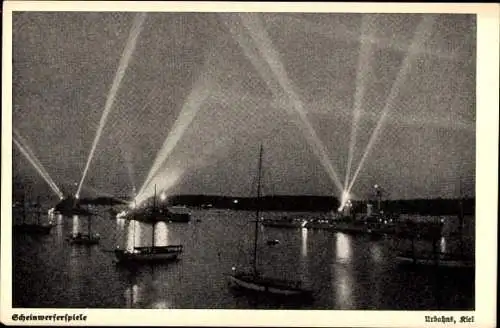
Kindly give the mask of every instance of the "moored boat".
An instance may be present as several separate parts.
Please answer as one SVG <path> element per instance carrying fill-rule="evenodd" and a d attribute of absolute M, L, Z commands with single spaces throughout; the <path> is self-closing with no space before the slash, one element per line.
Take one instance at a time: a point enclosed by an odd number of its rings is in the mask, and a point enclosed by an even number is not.
<path fill-rule="evenodd" d="M 396 256 L 396 261 L 400 264 L 410 264 L 418 266 L 434 266 L 438 268 L 471 269 L 475 269 L 475 262 L 474 255 L 466 252 L 464 248 L 463 232 L 464 228 L 463 201 L 461 198 L 459 204 L 459 211 L 458 215 L 459 223 L 459 229 L 458 233 L 459 241 L 459 250 L 451 252 L 443 252 L 438 250 L 437 243 L 438 239 L 443 238 L 443 219 L 431 224 L 427 223 L 424 233 L 421 229 L 415 229 L 416 224 L 412 223 L 406 226 L 404 235 L 408 235 L 411 239 L 411 249 L 400 251 Z M 415 239 L 427 239 L 432 241 L 432 251 L 417 251 L 415 245 Z"/>
<path fill-rule="evenodd" d="M 98 244 L 100 240 L 100 235 L 96 233 L 90 233 L 78 233 L 70 234 L 67 239 L 71 244 L 84 245 L 91 245 Z"/>
<path fill-rule="evenodd" d="M 272 218 L 273 219 L 266 218 L 262 220 L 262 225 L 267 227 L 286 228 L 302 228 L 306 226 L 307 222 L 307 220 L 301 218 L 291 217 L 285 217 L 287 216 L 280 218 L 276 219 Z"/>
<path fill-rule="evenodd" d="M 87 232 L 85 233 L 79 232 L 68 235 L 67 239 L 71 244 L 84 245 L 94 245 L 99 243 L 100 241 L 100 235 L 97 233 L 93 233 L 92 230 L 91 226 L 92 220 L 92 214 L 88 214 L 90 215 L 87 215 Z"/>
<path fill-rule="evenodd" d="M 232 287 L 240 288 L 256 292 L 266 293 L 284 296 L 290 296 L 311 297 L 313 292 L 303 289 L 301 281 L 296 281 L 272 278 L 263 276 L 258 273 L 257 274 L 246 272 L 236 272 L 227 276 Z"/>
<path fill-rule="evenodd" d="M 23 198 L 23 203 L 21 208 L 22 212 L 22 222 L 19 224 L 14 224 L 13 229 L 14 233 L 21 233 L 34 234 L 45 235 L 49 234 L 54 226 L 51 222 L 45 223 L 41 223 L 41 207 L 39 197 L 34 207 L 36 208 L 36 222 L 32 223 L 26 223 L 26 205 Z"/>
<path fill-rule="evenodd" d="M 258 234 L 259 230 L 258 226 L 260 221 L 259 219 L 260 215 L 258 205 L 256 212 L 254 239 L 253 266 L 252 270 L 237 271 L 235 267 L 232 268 L 232 273 L 227 274 L 229 285 L 244 291 L 262 293 L 278 296 L 293 297 L 301 297 L 301 299 L 311 299 L 312 295 L 312 292 L 302 287 L 302 283 L 299 281 L 284 279 L 278 279 L 264 276 L 257 268 L 257 250 Z M 258 204 L 260 204 L 261 194 L 261 174 L 263 149 L 261 145 L 259 157 L 258 182 L 257 193 Z"/>
<path fill-rule="evenodd" d="M 168 208 L 156 209 L 149 210 L 140 208 L 138 208 L 128 211 L 123 211 L 117 214 L 116 217 L 124 219 L 133 220 L 150 223 L 158 222 L 175 223 L 188 223 L 192 216 L 188 213 L 179 213 L 170 211 Z"/>
<path fill-rule="evenodd" d="M 396 260 L 401 264 L 406 264 L 424 266 L 435 266 L 447 268 L 475 268 L 475 263 L 474 258 L 469 256 L 465 256 L 459 253 L 433 252 L 421 252 L 415 253 L 411 251 L 400 252 L 396 257 Z"/>
<path fill-rule="evenodd" d="M 304 228 L 309 229 L 331 229 L 333 226 L 333 221 L 332 219 L 320 218 L 316 218 L 312 219 L 309 219 L 305 225 Z"/>
<path fill-rule="evenodd" d="M 183 249 L 183 245 L 170 245 L 168 246 L 155 246 L 135 247 L 131 250 L 125 250 L 118 248 L 115 251 L 115 255 L 118 262 L 162 262 L 167 261 L 174 260 L 178 259 Z"/>
<path fill-rule="evenodd" d="M 134 245 L 131 250 L 116 248 L 114 251 L 117 263 L 126 263 L 149 262 L 166 262 L 178 259 L 183 250 L 183 246 L 181 245 L 155 246 L 155 223 L 158 221 L 147 221 L 152 223 L 152 246 L 147 246 L 135 247 L 135 221 L 132 217 L 131 219 L 134 226 Z M 156 206 L 156 185 L 155 188 L 153 213 L 158 213 Z"/>

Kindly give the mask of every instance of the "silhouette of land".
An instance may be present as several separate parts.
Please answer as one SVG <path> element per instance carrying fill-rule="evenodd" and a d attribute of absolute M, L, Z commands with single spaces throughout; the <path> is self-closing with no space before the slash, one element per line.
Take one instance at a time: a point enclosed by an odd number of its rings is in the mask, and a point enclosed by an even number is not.
<path fill-rule="evenodd" d="M 209 208 L 239 210 L 254 210 L 258 207 L 263 210 L 272 211 L 309 211 L 313 212 L 336 211 L 340 205 L 338 198 L 327 196 L 318 196 L 274 195 L 261 197 L 260 204 L 256 197 L 238 197 L 211 195 L 175 195 L 169 197 L 166 201 L 157 203 L 158 207 L 169 206 L 184 206 L 194 208 Z M 385 212 L 397 214 L 444 215 L 458 215 L 461 201 L 464 215 L 473 215 L 475 211 L 475 198 L 455 199 L 438 199 L 420 199 L 386 200 L 381 201 L 380 206 Z M 87 205 L 99 205 L 104 206 L 127 205 L 126 201 L 108 197 L 84 198 L 79 200 L 69 197 L 58 203 L 57 208 Z M 352 213 L 365 213 L 367 201 L 377 207 L 377 202 L 372 200 L 352 201 Z M 145 204 L 153 204 L 152 198 L 147 200 Z"/>

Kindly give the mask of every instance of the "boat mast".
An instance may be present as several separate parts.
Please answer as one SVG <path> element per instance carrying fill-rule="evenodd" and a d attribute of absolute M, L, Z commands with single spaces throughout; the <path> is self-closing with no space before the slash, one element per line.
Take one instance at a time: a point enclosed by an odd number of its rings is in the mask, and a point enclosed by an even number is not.
<path fill-rule="evenodd" d="M 24 188 L 23 188 L 22 205 L 22 224 L 24 225 L 26 222 L 26 208 L 25 199 L 26 197 Z"/>
<path fill-rule="evenodd" d="M 135 218 L 136 220 L 135 214 L 134 212 L 134 215 L 131 221 L 133 225 L 133 250 L 135 250 L 136 232 L 136 223 Z M 135 194 L 134 196 L 134 209 L 135 211 L 137 207 L 136 203 Z"/>
<path fill-rule="evenodd" d="M 261 200 L 261 175 L 262 163 L 263 147 L 261 144 L 260 149 L 259 157 L 258 176 L 257 197 L 257 206 L 255 224 L 254 245 L 254 253 L 253 266 L 254 274 L 257 275 L 257 246 L 258 236 L 259 212 Z"/>
<path fill-rule="evenodd" d="M 155 245 L 155 217 L 153 214 L 152 229 L 152 246 L 154 249 Z M 156 185 L 155 183 L 154 190 L 153 208 L 153 213 L 156 213 Z"/>
<path fill-rule="evenodd" d="M 91 236 L 91 215 L 88 215 L 88 235 L 90 239 Z"/>
<path fill-rule="evenodd" d="M 40 197 L 39 195 L 37 198 L 37 225 L 40 225 L 41 210 Z"/>

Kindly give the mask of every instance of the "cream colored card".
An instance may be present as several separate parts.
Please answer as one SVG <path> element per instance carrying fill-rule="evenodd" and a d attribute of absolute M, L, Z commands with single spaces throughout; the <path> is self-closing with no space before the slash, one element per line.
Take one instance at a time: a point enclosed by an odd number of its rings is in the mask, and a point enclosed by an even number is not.
<path fill-rule="evenodd" d="M 6 1 L 3 6 L 2 125 L 1 316 L 3 324 L 30 325 L 150 325 L 182 326 L 439 327 L 496 327 L 496 265 L 498 173 L 499 6 L 495 4 L 376 3 L 106 2 Z M 380 239 L 369 237 L 381 225 L 391 226 L 397 200 L 430 199 L 423 216 L 413 215 L 403 200 L 399 220 L 444 222 L 446 236 L 453 235 L 451 223 L 460 217 L 450 199 L 462 199 L 475 268 L 468 271 L 439 271 L 437 261 L 430 270 L 396 265 L 396 243 L 386 234 Z M 236 277 L 231 268 L 250 266 L 286 279 L 300 279 L 313 294 L 308 302 L 273 297 L 275 290 L 296 291 L 270 280 L 234 280 L 244 289 L 237 294 L 227 286 L 227 277 Z M 181 259 L 174 263 L 123 268 L 114 263 L 117 250 L 151 245 L 156 247 L 183 244 Z M 127 214 L 144 207 L 154 197 L 154 209 L 176 198 L 172 211 L 189 211 L 190 223 L 159 222 L 153 229 L 144 222 L 128 223 Z M 70 195 L 75 203 L 94 202 L 84 210 L 99 213 L 87 220 L 83 213 L 54 215 L 54 210 L 26 218 L 26 207 L 40 197 L 45 212 Z M 55 225 L 46 237 L 16 233 L 17 224 L 47 218 Z M 379 222 L 367 222 L 355 235 L 353 225 L 332 224 L 332 218 L 349 217 L 360 223 L 376 211 Z M 99 233 L 95 246 L 70 244 L 86 232 Z M 458 246 L 444 236 L 435 246 L 443 253 Z M 102 207 L 97 200 L 126 200 L 124 206 Z M 263 287 L 267 296 L 249 295 L 243 290 Z"/>

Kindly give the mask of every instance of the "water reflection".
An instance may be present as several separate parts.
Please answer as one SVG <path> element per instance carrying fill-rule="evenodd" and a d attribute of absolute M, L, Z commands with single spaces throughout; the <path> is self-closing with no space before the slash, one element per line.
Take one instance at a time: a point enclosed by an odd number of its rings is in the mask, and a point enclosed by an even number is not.
<path fill-rule="evenodd" d="M 75 234 L 77 234 L 79 232 L 80 228 L 80 220 L 78 216 L 77 215 L 73 215 L 72 229 L 72 233 Z"/>
<path fill-rule="evenodd" d="M 373 262 L 378 263 L 382 261 L 382 251 L 381 247 L 379 243 L 373 243 L 369 245 L 371 256 Z"/>
<path fill-rule="evenodd" d="M 333 271 L 337 274 L 336 290 L 335 288 L 336 294 L 336 304 L 339 309 L 348 309 L 353 307 L 352 296 L 352 290 L 353 288 L 350 274 L 343 268 L 339 269 Z"/>
<path fill-rule="evenodd" d="M 62 240 L 63 236 L 63 216 L 60 214 L 58 214 L 56 218 L 56 230 L 55 228 L 56 238 L 58 240 Z"/>
<path fill-rule="evenodd" d="M 126 289 L 124 294 L 126 302 L 128 308 L 133 308 L 138 304 L 139 298 L 139 286 L 136 284 L 132 285 L 127 288 Z"/>
<path fill-rule="evenodd" d="M 351 240 L 349 236 L 345 234 L 341 233 L 337 233 L 335 234 L 336 242 L 336 254 L 337 260 L 338 260 L 342 262 L 348 262 L 351 256 Z"/>
<path fill-rule="evenodd" d="M 153 302 L 152 307 L 154 309 L 168 309 L 173 308 L 170 302 L 169 302 L 165 300 L 159 300 L 161 301 L 157 301 Z"/>
<path fill-rule="evenodd" d="M 303 258 L 307 258 L 307 251 L 308 253 L 307 245 L 308 229 L 304 228 L 302 228 L 301 239 L 301 254 Z"/>
<path fill-rule="evenodd" d="M 308 247 L 308 229 L 302 227 L 301 232 L 301 251 L 300 264 L 300 268 L 301 280 L 305 283 L 307 282 L 308 278 L 308 263 L 307 259 Z"/>
<path fill-rule="evenodd" d="M 116 224 L 117 228 L 120 232 L 123 231 L 123 230 L 125 226 L 125 222 L 126 220 L 122 218 L 116 218 Z"/>
<path fill-rule="evenodd" d="M 155 241 L 155 245 L 158 246 L 167 246 L 168 244 L 168 228 L 166 223 L 164 222 L 158 222 L 155 227 L 155 237 L 154 235 Z"/>
<path fill-rule="evenodd" d="M 445 253 L 446 251 L 446 241 L 445 237 L 441 237 L 440 244 L 440 252 Z"/>
<path fill-rule="evenodd" d="M 125 233 L 125 219 L 116 218 L 115 221 L 116 225 L 115 232 L 115 244 L 118 245 L 123 245 L 123 244 L 127 245 L 127 241 L 128 233 Z"/>
<path fill-rule="evenodd" d="M 68 273 L 71 282 L 70 287 L 71 293 L 71 297 L 75 297 L 75 303 L 79 303 L 83 301 L 82 294 L 83 288 L 81 288 L 84 284 L 83 278 L 85 275 L 85 271 L 82 265 L 82 257 L 81 259 L 82 248 L 78 247 L 70 247 L 71 251 L 70 252 Z"/>
<path fill-rule="evenodd" d="M 74 307 L 183 308 L 196 309 L 219 308 L 282 308 L 282 304 L 251 303 L 247 297 L 234 296 L 226 286 L 227 281 L 222 274 L 234 264 L 247 264 L 252 257 L 254 224 L 249 224 L 254 218 L 253 213 L 233 212 L 218 215 L 208 211 L 200 211 L 194 213 L 193 222 L 200 218 L 203 222 L 192 226 L 160 223 L 156 229 L 156 244 L 182 243 L 186 247 L 182 260 L 164 265 L 141 265 L 136 270 L 111 265 L 113 255 L 91 248 L 56 242 L 51 237 L 33 244 L 19 243 L 14 257 L 18 292 L 15 301 L 21 307 L 29 307 L 34 304 L 41 307 Z M 296 229 L 269 229 L 260 238 L 262 250 L 258 255 L 259 267 L 263 273 L 276 277 L 302 280 L 314 293 L 314 308 L 323 309 L 434 309 L 434 291 L 429 287 L 427 273 L 401 270 L 394 263 L 389 240 L 374 241 L 367 238 L 318 230 Z M 148 246 L 151 242 L 151 224 L 108 217 L 110 220 L 94 220 L 91 227 L 102 233 L 105 245 L 109 247 L 116 240 L 119 247 Z M 474 279 L 451 278 L 442 280 L 441 303 L 454 309 L 473 307 L 473 293 Z M 58 226 L 53 229 L 53 236 L 59 236 L 86 228 L 86 216 L 55 216 Z M 454 250 L 455 241 L 448 238 L 437 242 L 442 251 Z M 33 269 L 33 260 L 51 262 L 36 269 L 37 275 L 28 273 Z M 282 242 L 271 247 L 264 242 L 275 239 Z"/>
<path fill-rule="evenodd" d="M 336 261 L 333 264 L 332 277 L 331 279 L 335 296 L 335 308 L 342 309 L 348 309 L 353 307 L 353 285 L 352 276 L 353 274 L 351 265 L 344 265 L 351 263 L 351 237 L 342 233 L 336 233 L 335 236 L 336 241 L 335 246 Z"/>
<path fill-rule="evenodd" d="M 137 246 L 137 237 L 138 235 L 140 239 L 141 229 L 141 227 L 136 220 L 130 220 L 129 223 L 127 231 L 127 238 L 126 249 L 128 250 L 132 250 Z"/>

